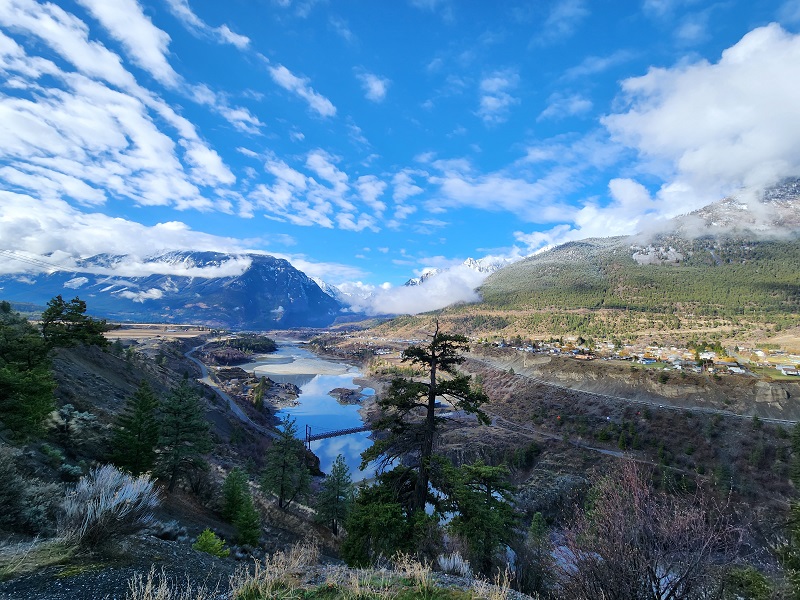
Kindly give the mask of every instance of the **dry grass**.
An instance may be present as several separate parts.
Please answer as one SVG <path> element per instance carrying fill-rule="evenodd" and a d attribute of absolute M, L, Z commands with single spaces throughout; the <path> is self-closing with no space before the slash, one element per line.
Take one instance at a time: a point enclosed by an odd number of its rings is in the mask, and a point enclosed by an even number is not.
<path fill-rule="evenodd" d="M 76 552 L 76 546 L 61 539 L 53 539 L 42 541 L 36 539 L 30 542 L 14 544 L 0 547 L 0 581 L 37 571 L 53 565 L 64 563 L 73 557 Z"/>
<path fill-rule="evenodd" d="M 400 555 L 393 560 L 393 570 L 356 570 L 343 567 L 326 567 L 324 583 L 310 584 L 318 570 L 319 548 L 312 542 L 305 542 L 256 562 L 249 568 L 240 568 L 230 580 L 230 588 L 222 593 L 219 589 L 210 590 L 204 587 L 193 587 L 189 581 L 183 583 L 171 580 L 164 573 L 151 569 L 148 574 L 138 574 L 129 581 L 125 600 L 211 600 L 222 597 L 234 600 L 477 600 L 507 600 L 509 596 L 509 572 L 496 578 L 494 584 L 487 582 L 473 582 L 470 589 L 468 584 L 463 589 L 439 586 L 430 567 L 406 555 Z"/>
<path fill-rule="evenodd" d="M 240 569 L 231 579 L 231 586 L 234 598 L 269 598 L 284 595 L 280 592 L 299 587 L 304 572 L 317 563 L 319 556 L 319 547 L 313 543 L 302 543 L 294 546 L 288 552 L 277 552 L 271 556 L 267 556 L 261 561 L 254 562 L 253 569 Z"/>
<path fill-rule="evenodd" d="M 153 566 L 147 575 L 140 573 L 135 574 L 128 582 L 128 587 L 126 591 L 125 600 L 212 600 L 218 598 L 220 592 L 216 589 L 210 590 L 203 586 L 195 587 L 187 580 L 185 585 L 181 585 L 168 577 L 163 570 L 157 572 Z"/>
<path fill-rule="evenodd" d="M 478 598 L 489 600 L 508 600 L 511 588 L 511 573 L 507 568 L 502 574 L 498 573 L 495 577 L 492 583 L 482 580 L 476 580 L 473 584 L 473 589 Z"/>

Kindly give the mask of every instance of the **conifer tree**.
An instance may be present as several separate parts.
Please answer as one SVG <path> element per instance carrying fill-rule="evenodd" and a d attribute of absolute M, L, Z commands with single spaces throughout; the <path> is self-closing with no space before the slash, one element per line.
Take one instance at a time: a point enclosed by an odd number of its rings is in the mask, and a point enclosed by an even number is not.
<path fill-rule="evenodd" d="M 41 322 L 42 335 L 47 343 L 53 347 L 70 346 L 80 343 L 104 347 L 110 344 L 102 333 L 110 329 L 105 320 L 97 320 L 85 314 L 87 307 L 85 302 L 77 297 L 68 302 L 59 295 L 49 301 L 46 310 L 42 313 Z"/>
<path fill-rule="evenodd" d="M 156 456 L 156 448 L 159 438 L 159 422 L 157 413 L 159 401 L 147 382 L 143 379 L 135 393 L 128 398 L 122 412 L 118 417 L 113 427 L 112 452 L 112 462 L 135 476 L 149 471 L 154 467 Z"/>
<path fill-rule="evenodd" d="M 239 544 L 245 544 L 251 546 L 257 546 L 261 535 L 261 517 L 253 502 L 251 495 L 247 492 L 242 498 L 242 502 L 233 521 L 233 524 L 236 530 L 236 539 Z"/>
<path fill-rule="evenodd" d="M 480 386 L 474 385 L 470 377 L 457 373 L 457 366 L 465 360 L 461 353 L 469 349 L 467 338 L 461 335 L 441 333 L 438 322 L 429 344 L 408 347 L 402 354 L 402 359 L 422 368 L 427 371 L 428 381 L 398 378 L 392 381 L 389 391 L 377 401 L 383 412 L 374 429 L 390 432 L 388 436 L 374 444 L 362 454 L 362 467 L 370 461 L 379 460 L 379 466 L 384 467 L 401 458 L 406 461 L 414 457 L 418 472 L 413 503 L 413 511 L 423 511 L 428 498 L 428 492 L 434 443 L 440 426 L 444 419 L 436 414 L 436 399 L 441 397 L 449 401 L 456 410 L 476 415 L 481 423 L 488 424 L 489 419 L 479 407 L 488 400 Z"/>
<path fill-rule="evenodd" d="M 12 310 L 10 303 L 3 301 L 0 305 L 0 425 L 8 428 L 12 436 L 20 439 L 40 432 L 45 418 L 55 409 L 54 393 L 55 385 L 51 372 L 48 349 L 38 330 L 18 313 Z"/>
<path fill-rule="evenodd" d="M 351 511 L 354 498 L 354 485 L 351 478 L 349 469 L 342 454 L 338 454 L 330 473 L 323 482 L 317 500 L 317 520 L 326 524 L 332 531 L 334 535 L 338 535 L 340 525 L 346 521 Z"/>
<path fill-rule="evenodd" d="M 245 496 L 249 495 L 247 486 L 248 478 L 246 472 L 237 467 L 233 469 L 226 477 L 221 489 L 222 497 L 222 515 L 228 522 L 233 522 L 245 502 Z"/>
<path fill-rule="evenodd" d="M 181 475 L 190 469 L 198 468 L 204 464 L 203 455 L 210 451 L 212 446 L 209 433 L 209 427 L 205 417 L 199 395 L 190 387 L 187 376 L 167 397 L 161 405 L 161 426 L 159 440 L 159 450 L 156 463 L 159 475 L 168 481 L 168 491 L 172 493 Z"/>
<path fill-rule="evenodd" d="M 441 486 L 446 488 L 448 496 L 448 508 L 457 514 L 450 522 L 448 528 L 465 540 L 469 549 L 470 561 L 481 572 L 487 575 L 491 572 L 493 556 L 502 546 L 510 544 L 514 538 L 517 518 L 512 507 L 512 494 L 513 488 L 508 481 L 509 470 L 504 466 L 495 467 L 486 465 L 481 461 L 455 469 L 448 465 L 445 469 L 448 484 Z"/>
<path fill-rule="evenodd" d="M 266 455 L 266 465 L 261 477 L 261 486 L 265 491 L 274 493 L 277 497 L 280 508 L 287 508 L 298 498 L 307 497 L 310 489 L 310 476 L 308 468 L 305 463 L 305 450 L 302 442 L 296 438 L 297 430 L 296 421 L 287 415 L 282 423 L 282 430 L 277 438 L 273 442 Z"/>

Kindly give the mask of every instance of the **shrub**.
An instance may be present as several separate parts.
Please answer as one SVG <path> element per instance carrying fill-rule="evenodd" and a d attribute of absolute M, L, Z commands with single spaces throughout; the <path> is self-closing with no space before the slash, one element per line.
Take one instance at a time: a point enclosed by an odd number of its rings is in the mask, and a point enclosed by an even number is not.
<path fill-rule="evenodd" d="M 155 518 L 152 512 L 159 504 L 160 500 L 153 481 L 146 475 L 135 477 L 123 473 L 111 465 L 104 465 L 93 469 L 68 491 L 62 503 L 62 514 L 59 524 L 59 535 L 72 542 L 81 545 L 90 545 L 110 541 L 116 536 L 135 532 L 154 523 Z"/>
<path fill-rule="evenodd" d="M 745 598 L 751 600 L 768 600 L 773 597 L 773 591 L 768 579 L 750 565 L 745 567 L 734 567 L 729 570 L 725 576 L 723 597 L 727 600 L 731 600 L 741 598 Z"/>
<path fill-rule="evenodd" d="M 219 537 L 212 531 L 208 528 L 207 528 L 201 532 L 193 546 L 192 544 L 193 549 L 210 554 L 217 557 L 222 558 L 228 557 L 230 553 L 230 549 L 226 548 L 224 540 Z"/>
<path fill-rule="evenodd" d="M 440 570 L 445 573 L 466 578 L 472 578 L 472 571 L 468 560 L 464 559 L 458 551 L 457 551 L 447 555 L 439 555 L 437 558 L 437 563 Z"/>
<path fill-rule="evenodd" d="M 35 533 L 46 533 L 54 521 L 55 501 L 61 490 L 57 484 L 47 484 L 37 479 L 27 479 L 18 470 L 16 461 L 21 451 L 5 446 L 0 446 L 0 529 L 12 531 L 25 531 Z"/>

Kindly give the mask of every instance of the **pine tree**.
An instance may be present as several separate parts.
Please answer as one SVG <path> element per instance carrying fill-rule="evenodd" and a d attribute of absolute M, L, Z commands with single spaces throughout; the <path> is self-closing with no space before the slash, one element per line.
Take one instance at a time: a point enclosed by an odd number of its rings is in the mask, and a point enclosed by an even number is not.
<path fill-rule="evenodd" d="M 233 522 L 245 502 L 245 497 L 249 495 L 247 484 L 248 478 L 244 470 L 237 467 L 233 469 L 226 477 L 221 489 L 222 497 L 222 516 L 229 522 Z"/>
<path fill-rule="evenodd" d="M 234 519 L 233 524 L 236 530 L 236 539 L 238 543 L 253 546 L 257 546 L 261 535 L 261 517 L 254 505 L 251 495 L 247 492 L 242 499 L 242 503 Z"/>
<path fill-rule="evenodd" d="M 169 481 L 168 491 L 172 492 L 182 474 L 190 469 L 197 468 L 204 464 L 202 456 L 211 450 L 212 445 L 209 434 L 209 429 L 198 394 L 189 385 L 188 378 L 184 377 L 183 381 L 170 393 L 161 406 L 161 427 L 159 439 L 159 451 L 156 463 L 159 475 Z"/>
<path fill-rule="evenodd" d="M 47 302 L 47 307 L 41 317 L 41 330 L 45 341 L 53 347 L 70 346 L 80 343 L 104 347 L 110 344 L 104 336 L 103 332 L 108 331 L 109 327 L 105 320 L 97 320 L 85 315 L 87 307 L 85 302 L 77 297 L 68 302 L 63 300 L 63 296 L 59 295 Z"/>
<path fill-rule="evenodd" d="M 323 482 L 317 500 L 317 520 L 324 523 L 331 528 L 334 535 L 338 535 L 340 525 L 344 523 L 351 512 L 354 496 L 354 485 L 343 455 L 339 454 L 334 463 L 330 473 Z"/>
<path fill-rule="evenodd" d="M 18 313 L 14 312 L 8 302 L 4 301 L 0 303 L 0 424 L 8 428 L 12 436 L 20 439 L 40 432 L 45 418 L 56 408 L 53 393 L 56 384 L 52 377 L 48 349 L 38 330 Z"/>
<path fill-rule="evenodd" d="M 430 343 L 422 346 L 410 346 L 402 353 L 402 359 L 422 368 L 429 374 L 428 382 L 398 378 L 392 381 L 389 391 L 377 401 L 384 413 L 376 424 L 375 429 L 388 431 L 390 435 L 374 444 L 362 454 L 362 467 L 370 461 L 380 459 L 380 466 L 384 467 L 398 459 L 408 460 L 415 456 L 418 470 L 413 507 L 415 511 L 423 511 L 428 498 L 431 463 L 435 439 L 443 418 L 436 415 L 436 398 L 441 397 L 447 399 L 456 410 L 476 415 L 481 423 L 488 424 L 489 419 L 479 407 L 488 400 L 481 388 L 473 384 L 471 378 L 457 372 L 457 366 L 465 360 L 461 353 L 469 349 L 467 337 L 460 335 L 440 333 L 438 321 Z M 442 371 L 448 377 L 441 377 Z"/>
<path fill-rule="evenodd" d="M 126 400 L 126 405 L 114 424 L 112 446 L 113 444 L 112 460 L 116 465 L 128 471 L 135 476 L 152 470 L 156 457 L 156 448 L 159 438 L 159 422 L 157 414 L 159 401 L 147 382 L 143 379 L 136 392 Z"/>
<path fill-rule="evenodd" d="M 296 438 L 297 431 L 296 422 L 287 415 L 282 423 L 282 430 L 277 438 L 273 442 L 266 455 L 266 465 L 261 477 L 261 486 L 265 491 L 274 493 L 278 498 L 279 508 L 286 508 L 299 497 L 307 497 L 310 489 L 310 474 L 305 462 L 305 450 L 301 441 Z"/>
<path fill-rule="evenodd" d="M 493 556 L 502 546 L 510 544 L 514 538 L 517 518 L 511 505 L 513 488 L 508 481 L 508 469 L 504 466 L 494 467 L 486 465 L 481 461 L 455 469 L 450 465 L 445 465 L 445 473 L 448 508 L 457 515 L 447 525 L 450 530 L 464 538 L 468 546 L 471 563 L 487 576 L 491 572 Z"/>

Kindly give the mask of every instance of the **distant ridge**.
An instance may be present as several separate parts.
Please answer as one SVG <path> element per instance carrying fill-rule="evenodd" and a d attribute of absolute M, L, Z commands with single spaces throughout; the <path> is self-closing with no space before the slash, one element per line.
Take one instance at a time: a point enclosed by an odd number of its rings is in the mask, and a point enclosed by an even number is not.
<path fill-rule="evenodd" d="M 128 256 L 102 254 L 82 260 L 76 270 L 0 276 L 0 298 L 14 302 L 42 305 L 58 294 L 68 298 L 79 296 L 86 301 L 93 315 L 114 320 L 130 321 L 185 322 L 232 329 L 263 329 L 306 326 L 321 327 L 331 324 L 341 311 L 341 304 L 322 290 L 316 283 L 285 260 L 262 254 L 228 254 L 209 252 L 176 251 L 154 256 L 139 262 Z"/>

